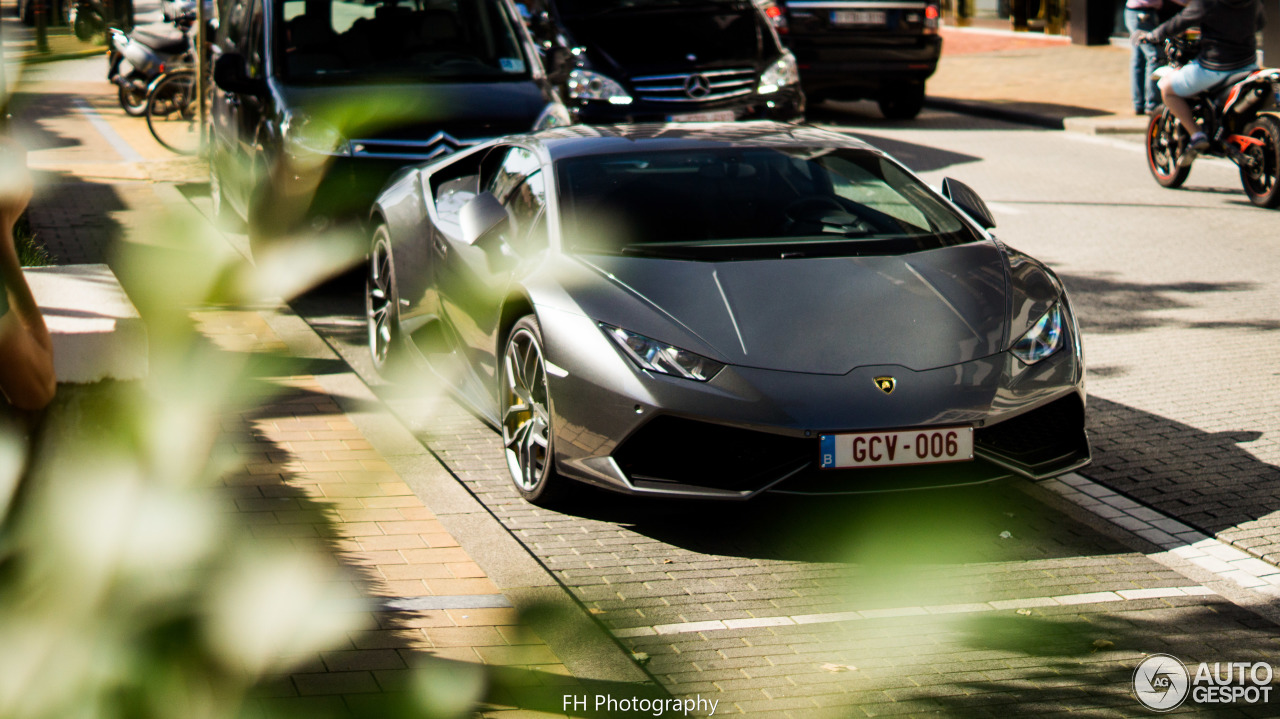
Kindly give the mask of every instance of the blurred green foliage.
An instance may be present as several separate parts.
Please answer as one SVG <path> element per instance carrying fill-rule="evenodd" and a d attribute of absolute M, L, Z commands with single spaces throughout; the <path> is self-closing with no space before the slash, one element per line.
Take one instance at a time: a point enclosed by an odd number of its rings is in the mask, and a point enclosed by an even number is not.
<path fill-rule="evenodd" d="M 135 291 L 133 299 L 148 326 L 151 364 L 147 382 L 62 386 L 38 433 L 14 423 L 0 427 L 0 701 L 4 719 L 181 718 L 190 719 L 291 716 L 288 710 L 252 700 L 255 688 L 318 658 L 320 651 L 345 644 L 347 635 L 367 623 L 371 606 L 356 592 L 351 574 L 325 552 L 302 550 L 287 541 L 260 539 L 214 488 L 242 463 L 222 437 L 221 422 L 267 399 L 245 355 L 218 351 L 194 330 L 188 309 L 209 306 L 261 306 L 263 287 L 281 287 L 269 275 L 288 268 L 288 287 L 303 287 L 348 260 L 335 245 L 295 243 L 281 256 L 252 267 L 217 238 L 172 217 L 156 226 L 153 237 L 173 239 L 145 245 L 125 244 L 113 264 Z M 483 697 L 488 683 L 481 666 L 426 666 L 378 711 L 381 716 L 450 717 L 465 715 Z"/>

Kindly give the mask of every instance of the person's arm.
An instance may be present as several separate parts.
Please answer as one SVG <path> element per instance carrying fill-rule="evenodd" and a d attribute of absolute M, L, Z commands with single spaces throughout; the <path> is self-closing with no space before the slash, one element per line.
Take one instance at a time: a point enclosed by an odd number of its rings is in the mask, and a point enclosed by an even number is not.
<path fill-rule="evenodd" d="M 32 187 L 22 148 L 4 142 L 0 147 L 0 290 L 6 293 L 8 310 L 0 315 L 0 391 L 13 406 L 26 410 L 41 409 L 51 401 L 57 388 L 52 356 L 52 342 L 46 325 L 23 274 L 17 256 L 13 227 L 31 199 Z"/>
<path fill-rule="evenodd" d="M 1199 26 L 1205 14 L 1205 4 L 1203 0 L 1190 0 L 1182 10 L 1149 33 L 1151 40 L 1158 43 L 1181 34 L 1190 28 Z"/>

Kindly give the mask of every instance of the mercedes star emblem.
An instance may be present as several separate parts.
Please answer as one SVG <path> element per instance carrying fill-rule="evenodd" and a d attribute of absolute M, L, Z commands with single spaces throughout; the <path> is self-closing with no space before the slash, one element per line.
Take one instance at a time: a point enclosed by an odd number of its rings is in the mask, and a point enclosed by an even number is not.
<path fill-rule="evenodd" d="M 711 90 L 710 84 L 706 77 L 699 74 L 689 75 L 684 84 L 684 89 L 687 96 L 693 99 L 702 99 L 706 97 L 710 94 Z"/>

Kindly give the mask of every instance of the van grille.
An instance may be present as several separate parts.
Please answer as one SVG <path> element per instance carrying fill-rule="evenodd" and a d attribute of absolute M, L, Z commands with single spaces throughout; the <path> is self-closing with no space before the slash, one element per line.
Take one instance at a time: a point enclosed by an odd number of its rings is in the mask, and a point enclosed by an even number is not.
<path fill-rule="evenodd" d="M 712 102 L 752 94 L 758 81 L 757 72 L 752 68 L 713 70 L 697 73 L 643 76 L 631 79 L 637 98 L 643 101 L 673 103 L 691 103 Z"/>
<path fill-rule="evenodd" d="M 438 132 L 427 140 L 391 139 L 354 139 L 349 142 L 354 156 L 397 160 L 424 161 L 484 142 L 490 138 L 479 138 L 457 139 L 445 132 Z"/>

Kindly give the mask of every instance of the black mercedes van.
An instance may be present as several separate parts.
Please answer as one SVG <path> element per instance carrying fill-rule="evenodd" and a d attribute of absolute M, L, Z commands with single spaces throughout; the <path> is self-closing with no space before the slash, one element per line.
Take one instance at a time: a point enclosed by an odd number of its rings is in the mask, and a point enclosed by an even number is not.
<path fill-rule="evenodd" d="M 211 105 L 210 182 L 215 215 L 248 219 L 250 238 L 290 232 L 301 226 L 323 227 L 335 221 L 365 217 L 377 192 L 394 170 L 499 136 L 569 123 L 573 120 L 548 80 L 532 40 L 510 0 L 221 0 Z"/>
<path fill-rule="evenodd" d="M 747 119 L 802 120 L 805 106 L 795 59 L 782 45 L 771 21 L 752 0 L 529 0 L 530 26 L 549 57 L 548 63 L 575 120 L 588 123 L 695 121 L 727 121 Z"/>

